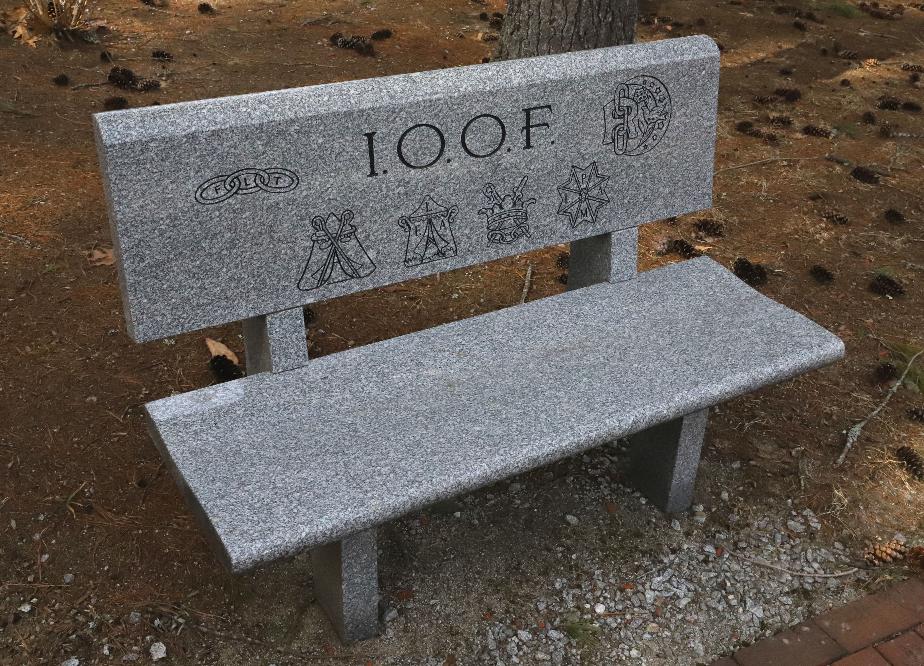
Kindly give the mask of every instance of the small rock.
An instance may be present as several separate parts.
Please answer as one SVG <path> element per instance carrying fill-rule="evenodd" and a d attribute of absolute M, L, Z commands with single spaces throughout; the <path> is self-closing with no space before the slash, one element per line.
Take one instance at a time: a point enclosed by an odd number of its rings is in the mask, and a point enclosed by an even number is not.
<path fill-rule="evenodd" d="M 792 531 L 798 533 L 804 533 L 806 529 L 805 525 L 801 521 L 791 520 L 787 520 L 787 527 Z"/>
<path fill-rule="evenodd" d="M 726 502 L 729 501 L 730 496 L 728 492 L 729 491 L 722 491 L 720 496 L 722 500 Z"/>
<path fill-rule="evenodd" d="M 641 655 L 641 654 L 639 650 L 635 648 L 632 648 L 629 653 L 630 657 L 638 659 Z"/>
<path fill-rule="evenodd" d="M 167 649 L 164 643 L 160 642 L 155 642 L 150 646 L 149 651 L 151 657 L 153 661 L 157 661 L 166 657 L 167 655 Z"/>
<path fill-rule="evenodd" d="M 386 612 L 384 616 L 384 620 L 387 624 L 391 622 L 398 618 L 399 613 L 398 613 L 397 609 L 393 608 L 389 608 Z"/>
<path fill-rule="evenodd" d="M 138 624 L 141 620 L 141 613 L 137 611 L 132 611 L 129 615 L 129 622 L 132 624 Z"/>
<path fill-rule="evenodd" d="M 596 603 L 594 607 L 594 612 L 598 614 L 602 614 L 606 612 L 606 608 L 604 604 L 600 603 Z"/>
<path fill-rule="evenodd" d="M 578 524 L 580 520 L 576 517 L 570 514 L 566 514 L 564 518 L 566 522 L 570 525 L 574 526 Z"/>
<path fill-rule="evenodd" d="M 681 530 L 681 525 L 678 519 L 673 519 L 671 522 L 671 528 L 676 531 L 680 532 Z"/>
<path fill-rule="evenodd" d="M 68 585 L 74 582 L 75 578 L 74 574 L 70 573 L 68 573 L 63 576 L 63 582 Z"/>
<path fill-rule="evenodd" d="M 518 639 L 523 642 L 526 642 L 532 639 L 532 635 L 528 631 L 522 630 L 518 630 L 517 635 Z"/>
<path fill-rule="evenodd" d="M 62 662 L 60 666 L 79 666 L 80 663 L 78 658 L 74 657 L 71 657 L 66 660 Z"/>
<path fill-rule="evenodd" d="M 18 608 L 19 611 L 23 613 L 30 613 L 33 607 L 32 604 L 28 603 L 22 603 Z"/>
<path fill-rule="evenodd" d="M 564 639 L 565 635 L 564 633 L 555 629 L 548 629 L 547 635 L 550 639 L 555 641 L 559 641 Z"/>

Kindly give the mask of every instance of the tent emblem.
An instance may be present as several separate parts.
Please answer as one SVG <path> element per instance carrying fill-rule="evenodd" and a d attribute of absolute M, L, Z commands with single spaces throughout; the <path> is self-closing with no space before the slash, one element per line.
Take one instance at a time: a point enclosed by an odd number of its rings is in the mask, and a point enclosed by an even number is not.
<path fill-rule="evenodd" d="M 353 225 L 354 215 L 353 210 L 347 209 L 339 216 L 331 212 L 326 219 L 321 216 L 316 216 L 311 220 L 314 232 L 311 236 L 312 243 L 310 253 L 297 287 L 303 291 L 315 290 L 326 285 L 369 276 L 375 271 L 376 267 L 356 235 L 357 227 Z"/>
<path fill-rule="evenodd" d="M 400 217 L 399 226 L 404 229 L 407 235 L 404 263 L 406 268 L 457 256 L 457 248 L 451 225 L 459 209 L 456 205 L 448 209 L 435 201 L 431 196 L 427 195 L 410 215 Z"/>
<path fill-rule="evenodd" d="M 479 214 L 485 215 L 487 219 L 487 235 L 489 242 L 508 244 L 523 237 L 530 237 L 527 207 L 537 201 L 533 198 L 524 200 L 522 191 L 529 177 L 524 175 L 510 193 L 500 197 L 493 183 L 487 183 L 483 189 L 483 193 L 487 200 L 488 206 L 479 210 Z"/>

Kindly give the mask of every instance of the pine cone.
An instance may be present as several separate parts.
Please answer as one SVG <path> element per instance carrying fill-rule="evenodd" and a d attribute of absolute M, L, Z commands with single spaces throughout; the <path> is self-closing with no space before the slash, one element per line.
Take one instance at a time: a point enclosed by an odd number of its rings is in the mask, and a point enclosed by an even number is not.
<path fill-rule="evenodd" d="M 909 565 L 924 569 L 924 546 L 916 546 L 908 549 L 906 555 L 906 560 Z"/>
<path fill-rule="evenodd" d="M 155 79 L 146 79 L 140 80 L 135 84 L 135 89 L 143 92 L 157 90 L 161 89 L 161 84 L 159 80 Z"/>
<path fill-rule="evenodd" d="M 864 559 L 871 564 L 875 566 L 879 566 L 886 563 L 890 563 L 904 559 L 907 550 L 904 544 L 894 539 L 884 543 L 875 543 L 870 545 L 864 553 Z"/>
<path fill-rule="evenodd" d="M 908 415 L 910 419 L 915 421 L 924 422 L 924 407 L 920 407 L 916 408 L 912 408 L 908 410 Z"/>
<path fill-rule="evenodd" d="M 919 481 L 924 481 L 924 458 L 909 446 L 904 445 L 897 448 L 895 454 L 899 461 L 903 463 L 905 467 L 912 476 Z"/>

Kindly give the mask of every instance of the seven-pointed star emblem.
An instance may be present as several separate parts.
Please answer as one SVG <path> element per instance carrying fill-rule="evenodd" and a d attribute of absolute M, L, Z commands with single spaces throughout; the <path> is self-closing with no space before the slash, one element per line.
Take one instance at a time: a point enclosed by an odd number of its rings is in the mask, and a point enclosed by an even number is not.
<path fill-rule="evenodd" d="M 582 169 L 576 166 L 572 166 L 569 179 L 557 188 L 562 201 L 557 212 L 570 217 L 570 227 L 575 228 L 581 224 L 595 224 L 600 209 L 610 201 L 603 188 L 609 177 L 598 174 L 597 162 L 593 162 L 588 166 Z"/>

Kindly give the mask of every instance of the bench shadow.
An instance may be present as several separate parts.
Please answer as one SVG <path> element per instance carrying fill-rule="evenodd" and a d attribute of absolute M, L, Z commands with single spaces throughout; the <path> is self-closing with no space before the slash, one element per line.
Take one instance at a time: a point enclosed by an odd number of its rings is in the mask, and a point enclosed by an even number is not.
<path fill-rule="evenodd" d="M 580 587 L 590 571 L 636 570 L 639 560 L 662 551 L 666 541 L 680 537 L 667 528 L 671 518 L 653 508 L 623 483 L 626 457 L 619 445 L 610 443 L 386 523 L 378 528 L 380 603 L 380 617 L 387 617 L 381 637 L 353 645 L 342 645 L 314 597 L 310 556 L 306 554 L 267 566 L 230 583 L 248 633 L 260 635 L 289 651 L 335 650 L 341 655 L 391 656 L 425 659 L 452 653 L 471 626 L 521 621 L 527 624 L 554 619 L 542 609 L 560 602 L 548 597 L 565 588 Z M 578 522 L 571 524 L 565 516 L 573 516 Z"/>

